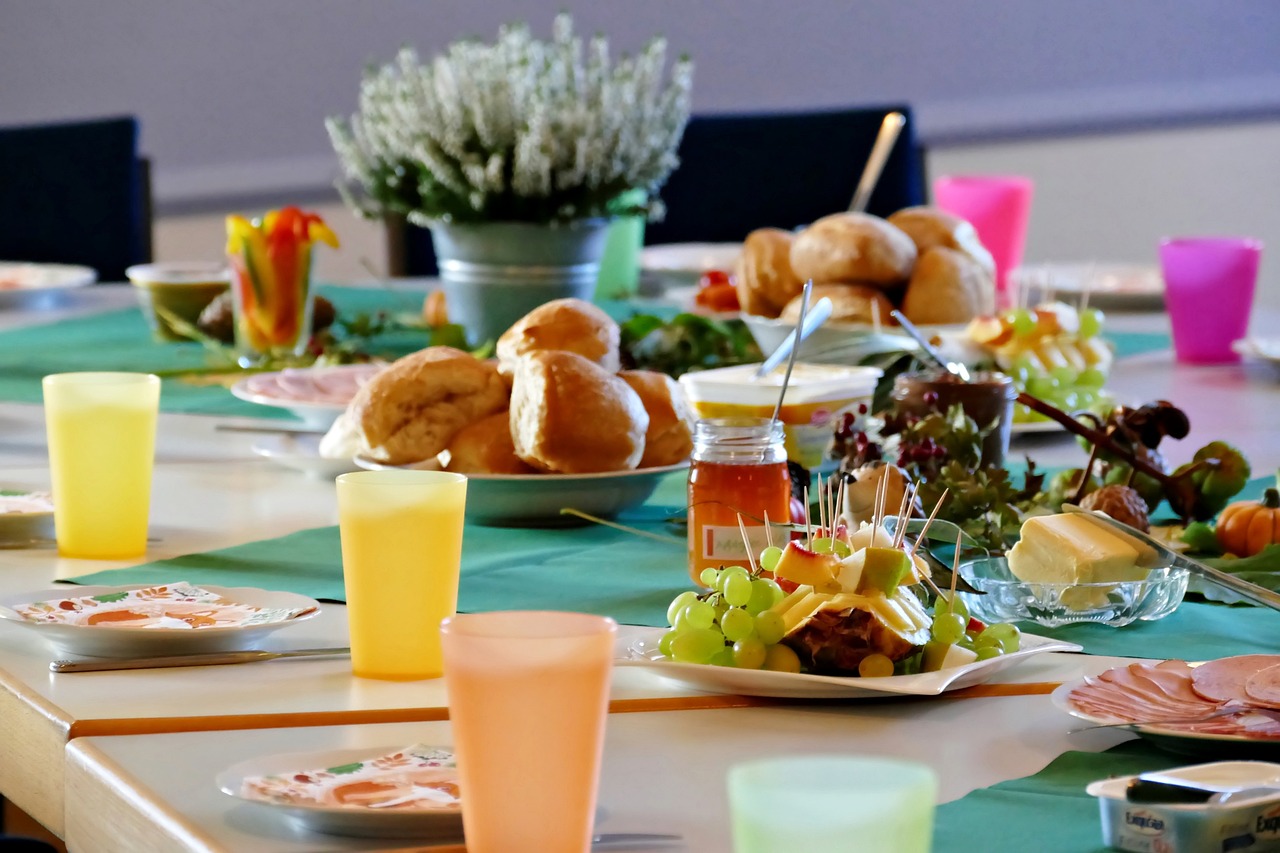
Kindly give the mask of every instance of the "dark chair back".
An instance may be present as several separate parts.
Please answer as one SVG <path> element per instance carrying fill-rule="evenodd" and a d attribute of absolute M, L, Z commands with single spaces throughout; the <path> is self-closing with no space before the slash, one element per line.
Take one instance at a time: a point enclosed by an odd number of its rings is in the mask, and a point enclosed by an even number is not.
<path fill-rule="evenodd" d="M 790 229 L 847 209 L 885 115 L 896 110 L 907 118 L 867 207 L 869 213 L 885 216 L 902 208 L 925 203 L 926 187 L 922 151 L 918 144 L 909 107 L 892 105 L 842 110 L 759 114 L 693 116 L 679 146 L 680 163 L 660 193 L 667 209 L 665 220 L 646 225 L 645 243 L 732 242 L 743 240 L 752 229 L 769 226 Z"/>
<path fill-rule="evenodd" d="M 81 264 L 96 269 L 100 281 L 122 281 L 128 265 L 150 261 L 151 231 L 149 174 L 137 151 L 138 124 L 135 118 L 128 117 L 59 124 L 0 128 L 0 260 Z"/>

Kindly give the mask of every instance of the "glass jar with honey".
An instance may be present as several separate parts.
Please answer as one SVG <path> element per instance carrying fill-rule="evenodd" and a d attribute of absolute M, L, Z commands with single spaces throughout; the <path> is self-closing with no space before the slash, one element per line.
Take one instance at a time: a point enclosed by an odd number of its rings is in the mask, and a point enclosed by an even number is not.
<path fill-rule="evenodd" d="M 789 523 L 791 490 L 783 425 L 780 421 L 760 418 L 714 418 L 698 420 L 694 433 L 694 446 L 688 484 L 689 565 L 691 577 L 697 584 L 703 568 L 733 565 L 749 566 L 749 560 L 738 519 L 746 526 L 754 555 L 767 545 L 768 535 L 764 526 L 766 514 L 771 523 Z"/>

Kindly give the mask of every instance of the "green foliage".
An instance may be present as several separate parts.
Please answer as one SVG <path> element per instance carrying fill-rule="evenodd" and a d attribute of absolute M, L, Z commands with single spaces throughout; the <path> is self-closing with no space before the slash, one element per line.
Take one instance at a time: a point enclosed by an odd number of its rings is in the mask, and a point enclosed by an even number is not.
<path fill-rule="evenodd" d="M 655 370 L 677 377 L 687 372 L 760 361 L 763 356 L 746 326 L 741 320 L 721 320 L 683 312 L 668 321 L 654 315 L 638 314 L 621 324 L 621 346 L 625 363 L 628 368 Z"/>

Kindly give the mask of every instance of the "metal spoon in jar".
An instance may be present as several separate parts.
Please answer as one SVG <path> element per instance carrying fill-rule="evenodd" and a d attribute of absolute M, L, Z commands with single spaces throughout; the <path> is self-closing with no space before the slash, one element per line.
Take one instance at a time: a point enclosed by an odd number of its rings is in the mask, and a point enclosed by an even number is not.
<path fill-rule="evenodd" d="M 905 332 L 918 343 L 922 351 L 930 360 L 945 371 L 958 377 L 965 382 L 970 382 L 970 374 L 964 365 L 958 362 L 950 362 L 946 361 L 926 336 L 899 311 L 895 309 L 889 313 L 900 325 Z"/>

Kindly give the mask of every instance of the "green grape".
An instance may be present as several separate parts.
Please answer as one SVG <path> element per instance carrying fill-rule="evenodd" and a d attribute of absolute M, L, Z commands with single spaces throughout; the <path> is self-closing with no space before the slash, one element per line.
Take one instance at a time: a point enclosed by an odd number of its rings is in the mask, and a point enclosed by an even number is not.
<path fill-rule="evenodd" d="M 977 661 L 986 660 L 1000 656 L 1002 652 L 1001 648 L 997 645 L 993 646 L 985 646 L 976 648 Z"/>
<path fill-rule="evenodd" d="M 724 636 L 718 629 L 697 629 L 689 628 L 678 632 L 677 636 L 673 638 L 671 645 L 672 658 L 680 662 L 697 663 L 707 663 L 726 646 Z"/>
<path fill-rule="evenodd" d="M 779 644 L 771 646 L 767 649 L 766 656 L 763 668 L 770 671 L 797 673 L 801 671 L 801 663 L 796 653 L 788 646 Z"/>
<path fill-rule="evenodd" d="M 1029 354 L 1024 353 L 1015 357 L 1011 364 L 1011 370 L 1023 376 L 1024 380 L 1029 377 L 1039 374 L 1039 366 L 1036 360 Z"/>
<path fill-rule="evenodd" d="M 734 662 L 732 648 L 728 646 L 724 646 L 715 654 L 711 658 L 707 663 L 710 665 L 730 667 L 734 666 Z"/>
<path fill-rule="evenodd" d="M 977 635 L 974 639 L 974 648 L 977 650 L 987 647 L 992 647 L 1003 648 L 1000 637 L 990 634 L 988 629 Z"/>
<path fill-rule="evenodd" d="M 758 638 L 746 638 L 733 643 L 733 653 L 734 665 L 739 668 L 748 669 L 758 669 L 762 667 L 766 659 L 767 653 L 765 646 Z"/>
<path fill-rule="evenodd" d="M 834 540 L 829 537 L 821 537 L 813 539 L 809 549 L 817 553 L 832 553 L 834 549 Z"/>
<path fill-rule="evenodd" d="M 1008 623 L 995 623 L 988 625 L 982 634 L 990 635 L 1001 641 L 1002 646 L 1008 642 L 1018 643 L 1020 636 L 1020 631 L 1015 625 Z"/>
<path fill-rule="evenodd" d="M 1099 334 L 1102 328 L 1105 318 L 1102 312 L 1096 308 L 1088 308 L 1080 312 L 1079 321 L 1079 335 L 1082 339 L 1086 339 L 1094 337 Z"/>
<path fill-rule="evenodd" d="M 958 642 L 965 634 L 966 619 L 958 614 L 949 612 L 935 617 L 932 628 L 932 638 L 936 641 L 950 645 Z"/>
<path fill-rule="evenodd" d="M 703 569 L 699 576 L 699 581 L 704 587 L 711 588 L 715 588 L 716 582 L 719 575 L 719 570 L 712 567 L 708 567 Z"/>
<path fill-rule="evenodd" d="M 834 546 L 836 556 L 842 559 L 849 557 L 852 553 L 850 546 L 845 542 L 843 540 L 837 539 Z"/>
<path fill-rule="evenodd" d="M 1059 388 L 1059 383 L 1057 379 L 1051 376 L 1035 376 L 1028 379 L 1026 385 L 1027 393 L 1035 397 L 1043 399 L 1049 399 L 1057 395 Z"/>
<path fill-rule="evenodd" d="M 934 607 L 935 616 L 941 614 L 954 612 L 966 620 L 966 626 L 969 613 L 967 606 L 962 598 L 958 595 L 953 595 L 949 600 L 940 596 L 935 600 Z"/>
<path fill-rule="evenodd" d="M 1075 386 L 1078 382 L 1078 373 L 1074 368 L 1067 366 L 1053 368 L 1049 374 L 1058 381 L 1060 387 Z"/>
<path fill-rule="evenodd" d="M 782 549 L 775 546 L 769 546 L 761 551 L 759 558 L 759 564 L 764 571 L 772 572 L 777 565 L 782 555 Z"/>
<path fill-rule="evenodd" d="M 727 640 L 733 642 L 749 637 L 755 632 L 755 619 L 745 610 L 741 608 L 732 608 L 721 617 L 720 626 Z"/>
<path fill-rule="evenodd" d="M 686 607 L 684 615 L 688 625 L 693 628 L 700 629 L 710 628 L 716 619 L 716 611 L 714 607 L 705 601 L 696 601 Z"/>
<path fill-rule="evenodd" d="M 774 645 L 782 640 L 785 630 L 785 626 L 782 616 L 774 611 L 769 610 L 756 615 L 754 621 L 754 628 L 757 635 L 765 645 Z"/>
<path fill-rule="evenodd" d="M 892 660 L 883 654 L 874 653 L 867 656 L 860 661 L 858 667 L 859 675 L 863 677 L 885 677 L 894 675 L 894 665 Z"/>
<path fill-rule="evenodd" d="M 1104 372 L 1094 367 L 1089 367 L 1082 371 L 1077 379 L 1077 383 L 1080 387 L 1097 389 L 1103 387 L 1107 378 Z"/>
<path fill-rule="evenodd" d="M 752 592 L 752 580 L 746 572 L 730 574 L 723 582 L 723 595 L 726 602 L 733 607 L 741 607 L 747 605 L 751 598 Z"/>
<path fill-rule="evenodd" d="M 785 596 L 780 587 L 774 580 L 767 578 L 756 578 L 752 580 L 751 596 L 746 605 L 747 612 L 754 616 L 768 610 Z"/>
<path fill-rule="evenodd" d="M 669 630 L 663 634 L 659 641 L 658 648 L 659 652 L 664 656 L 670 658 L 671 656 L 671 644 L 677 634 L 674 630 Z"/>
<path fill-rule="evenodd" d="M 1049 400 L 1065 412 L 1073 412 L 1079 408 L 1079 395 L 1073 390 L 1061 389 L 1055 399 Z"/>
<path fill-rule="evenodd" d="M 1007 321 L 1011 327 L 1016 337 L 1026 337 L 1032 334 L 1035 330 L 1037 325 L 1035 316 L 1028 309 L 1016 309 L 1008 314 Z"/>
<path fill-rule="evenodd" d="M 691 591 L 687 591 L 678 595 L 671 603 L 668 608 L 667 615 L 668 624 L 674 626 L 677 615 L 683 611 L 688 605 L 698 600 L 698 593 Z"/>

